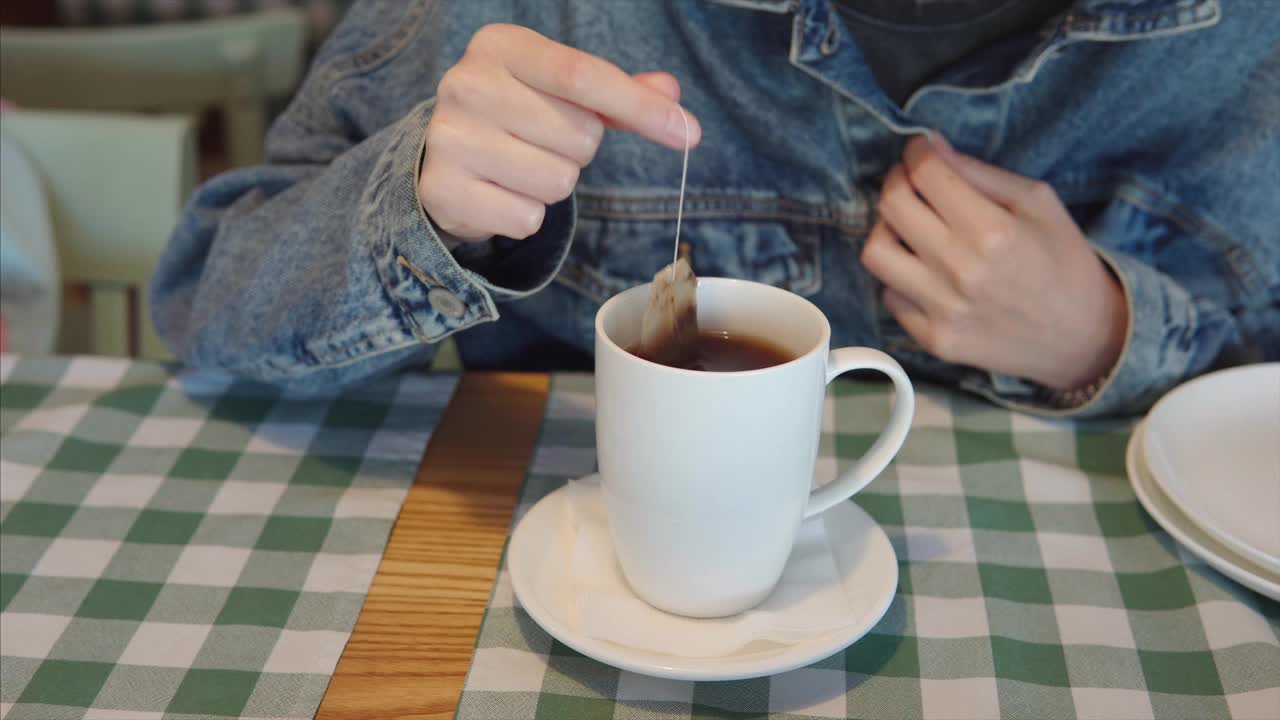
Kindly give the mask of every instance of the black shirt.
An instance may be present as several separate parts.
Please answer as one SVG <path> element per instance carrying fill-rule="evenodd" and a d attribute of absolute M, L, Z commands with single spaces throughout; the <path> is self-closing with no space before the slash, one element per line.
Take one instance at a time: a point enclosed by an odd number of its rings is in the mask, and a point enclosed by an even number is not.
<path fill-rule="evenodd" d="M 1072 4 L 1074 0 L 834 0 L 834 5 L 881 86 L 889 97 L 899 104 L 904 103 L 913 91 L 928 81 L 948 65 L 996 41 L 1016 33 L 1034 31 Z"/>

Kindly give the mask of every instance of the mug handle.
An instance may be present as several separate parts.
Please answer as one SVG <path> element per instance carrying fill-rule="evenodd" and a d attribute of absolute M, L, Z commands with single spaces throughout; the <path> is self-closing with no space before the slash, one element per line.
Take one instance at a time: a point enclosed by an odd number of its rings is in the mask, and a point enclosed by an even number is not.
<path fill-rule="evenodd" d="M 913 386 L 901 366 L 887 354 L 870 348 L 840 348 L 830 352 L 826 380 L 827 384 L 843 373 L 859 369 L 877 370 L 889 376 L 895 387 L 894 407 L 889 423 L 868 451 L 830 483 L 813 491 L 810 495 L 804 518 L 810 518 L 848 499 L 861 490 L 884 470 L 902 446 L 910 428 L 914 413 L 914 395 Z"/>

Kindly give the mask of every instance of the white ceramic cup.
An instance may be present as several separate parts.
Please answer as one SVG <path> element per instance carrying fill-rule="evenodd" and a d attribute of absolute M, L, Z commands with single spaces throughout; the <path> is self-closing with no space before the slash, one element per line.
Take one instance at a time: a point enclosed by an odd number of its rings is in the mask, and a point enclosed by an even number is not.
<path fill-rule="evenodd" d="M 778 582 L 802 521 L 848 499 L 874 479 L 887 466 L 906 438 L 914 411 L 914 389 L 900 365 L 884 353 L 869 348 L 830 349 L 830 325 L 820 309 L 798 295 L 760 283 L 718 278 L 699 278 L 697 296 L 700 328 L 771 340 L 795 358 L 784 364 L 752 371 L 718 373 L 677 369 L 646 361 L 626 351 L 637 343 L 650 285 L 635 287 L 610 299 L 597 313 L 595 356 L 598 460 L 610 527 L 622 571 L 635 594 L 650 604 L 667 612 L 696 617 L 718 617 L 741 612 L 763 601 Z M 888 425 L 867 453 L 826 486 L 812 491 L 826 385 L 839 374 L 856 369 L 872 369 L 888 375 L 895 385 L 894 409 Z"/>

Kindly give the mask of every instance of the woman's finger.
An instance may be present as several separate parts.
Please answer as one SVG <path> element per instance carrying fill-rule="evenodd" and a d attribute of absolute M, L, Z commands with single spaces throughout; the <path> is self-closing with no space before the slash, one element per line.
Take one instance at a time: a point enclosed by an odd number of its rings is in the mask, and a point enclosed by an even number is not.
<path fill-rule="evenodd" d="M 451 133 L 446 125 L 436 128 L 436 134 L 428 137 L 428 159 L 447 160 L 467 174 L 547 204 L 558 202 L 569 196 L 576 186 L 580 168 L 575 162 L 513 136 L 502 130 L 490 127 L 482 128 L 474 127 L 465 132 Z"/>
<path fill-rule="evenodd" d="M 489 26 L 482 40 L 479 32 L 471 44 L 482 53 L 490 54 L 516 78 L 527 85 L 580 106 L 609 119 L 618 126 L 674 149 L 683 149 L 686 142 L 684 128 L 686 118 L 690 128 L 690 145 L 696 145 L 701 138 L 701 128 L 696 118 L 647 83 L 639 82 L 619 68 L 606 60 L 555 42 L 529 29 L 508 26 Z"/>
<path fill-rule="evenodd" d="M 861 256 L 862 264 L 887 287 L 891 288 L 928 312 L 947 311 L 955 307 L 959 300 L 949 283 L 936 271 L 932 269 L 900 243 L 892 231 L 883 223 L 878 223 L 869 234 Z"/>
<path fill-rule="evenodd" d="M 897 163 L 888 173 L 883 185 L 878 208 L 880 217 L 904 243 L 925 262 L 936 267 L 945 266 L 944 257 L 948 249 L 948 229 L 939 217 L 917 194 L 910 181 L 903 165 Z"/>
<path fill-rule="evenodd" d="M 1003 208 L 972 185 L 953 167 L 943 153 L 921 135 L 908 142 L 903 155 L 903 163 L 912 186 L 948 227 L 955 231 L 961 231 L 991 226 L 1006 212 Z"/>
<path fill-rule="evenodd" d="M 546 207 L 544 203 L 484 180 L 462 176 L 433 183 L 423 187 L 424 205 L 448 209 L 444 215 L 438 213 L 431 218 L 442 231 L 463 239 L 487 238 L 495 235 L 518 239 L 526 238 L 537 232 L 543 222 Z"/>
<path fill-rule="evenodd" d="M 886 288 L 883 294 L 883 301 L 887 310 L 907 333 L 923 345 L 923 339 L 930 335 L 930 322 L 927 313 L 904 295 L 891 288 Z"/>
<path fill-rule="evenodd" d="M 971 156 L 956 152 L 941 135 L 937 133 L 931 142 L 958 175 L 989 198 L 1011 211 L 1018 213 L 1038 209 L 1037 204 L 1047 195 L 1053 195 L 1052 188 L 1041 182 L 1004 169 Z"/>
<path fill-rule="evenodd" d="M 493 126 L 536 146 L 570 159 L 582 167 L 591 162 L 603 136 L 604 123 L 596 114 L 556 97 L 523 84 L 502 70 L 471 64 L 460 64 L 449 71 L 438 87 L 440 111 L 466 118 L 469 127 Z"/>

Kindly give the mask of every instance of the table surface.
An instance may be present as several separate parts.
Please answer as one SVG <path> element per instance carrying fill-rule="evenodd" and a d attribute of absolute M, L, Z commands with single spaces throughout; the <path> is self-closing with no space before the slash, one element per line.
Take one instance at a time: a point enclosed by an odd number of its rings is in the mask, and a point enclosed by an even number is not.
<path fill-rule="evenodd" d="M 464 374 L 430 442 L 396 524 L 362 612 L 318 712 L 318 718 L 452 718 L 475 653 L 477 631 L 482 625 L 515 505 L 537 447 L 546 444 L 544 419 L 553 380 L 545 375 L 515 374 Z M 1033 490 L 1043 496 L 1046 484 L 1056 479 L 1053 498 L 1070 489 L 1088 491 L 1093 500 L 1083 505 L 1027 504 L 1028 511 L 1040 509 L 1054 517 L 1077 510 L 1088 516 L 1100 512 L 1110 533 L 1084 533 L 1071 548 L 1115 546 L 1128 574 L 1121 578 L 1131 591 L 1163 589 L 1168 569 L 1137 573 L 1151 563 L 1174 563 L 1176 577 L 1192 580 L 1203 596 L 1190 591 L 1185 603 L 1166 603 L 1135 596 L 1116 608 L 1094 609 L 1150 630 L 1174 616 L 1183 617 L 1182 631 L 1224 636 L 1189 653 L 1151 653 L 1149 634 L 1132 649 L 1101 650 L 1119 656 L 1149 654 L 1142 667 L 1168 655 L 1191 656 L 1224 666 L 1232 683 L 1250 682 L 1235 653 L 1238 640 L 1265 620 L 1245 615 L 1213 581 L 1196 580 L 1151 536 L 1152 526 L 1142 518 L 1113 466 L 1128 434 L 1097 427 L 1069 432 L 1071 442 L 1049 442 L 1060 430 L 941 394 L 923 412 L 914 473 L 931 476 L 941 458 L 932 456 L 949 436 L 957 449 L 963 445 L 970 466 L 996 451 L 993 438 L 1000 439 L 1015 456 L 1015 445 L 1071 468 L 1087 456 L 1096 476 L 1081 472 L 1074 482 L 1037 475 Z M 1073 570 L 1073 561 L 1058 558 L 1045 567 L 1053 577 L 1100 576 L 1118 582 L 1113 568 L 1102 574 Z M 848 386 L 834 400 L 836 415 L 848 416 L 849 404 L 873 401 L 860 387 Z M 835 443 L 858 439 L 856 422 L 834 423 Z M 1226 689 L 1249 706 L 1268 701 L 1233 686 Z M 1062 647 L 1074 656 L 1089 651 L 1087 634 Z M 1046 610 L 1022 595 L 1031 605 L 994 600 L 996 607 Z M 981 510 L 994 502 L 961 494 L 965 502 Z M 983 433 L 974 428 L 993 430 L 1012 419 L 1016 428 Z M 563 392 L 575 390 L 570 378 L 560 378 Z M 1172 699 L 1167 677 L 1164 687 L 1162 702 Z M 1042 540 L 1058 542 L 1063 536 L 1050 532 Z M 938 563 L 923 562 L 922 578 Z M 1220 614 L 1229 608 L 1241 625 Z M 1081 598 L 1062 611 L 1079 610 Z M 1040 691 L 1061 694 L 1062 688 L 1052 687 Z M 922 529 L 904 526 L 910 535 Z M 996 678 L 989 685 L 1012 682 Z"/>
<path fill-rule="evenodd" d="M 397 521 L 353 634 L 341 658 L 317 715 L 320 720 L 406 718 L 452 718 L 472 658 L 476 634 L 487 603 L 509 527 L 511 515 L 537 439 L 549 386 L 546 374 L 463 374 L 446 412 L 432 437 Z"/>
<path fill-rule="evenodd" d="M 351 605 L 342 630 L 359 614 L 316 717 L 325 718 L 450 718 L 462 693 L 466 717 L 507 718 L 515 711 L 589 705 L 613 713 L 625 684 L 628 699 L 647 687 L 670 701 L 680 689 L 679 712 L 703 708 L 763 712 L 795 705 L 797 687 L 837 680 L 844 693 L 822 701 L 824 716 L 839 717 L 856 707 L 901 707 L 902 700 L 954 714 L 956 671 L 975 689 L 969 715 L 987 717 L 1020 708 L 1060 706 L 1058 715 L 1162 716 L 1182 710 L 1203 716 L 1272 717 L 1280 693 L 1258 670 L 1278 662 L 1276 607 L 1224 580 L 1185 554 L 1142 513 L 1123 477 L 1127 423 L 1078 426 L 1015 415 L 960 394 L 921 387 L 913 436 L 894 465 L 861 500 L 888 530 L 909 573 L 896 601 L 899 612 L 877 644 L 827 659 L 824 665 L 752 683 L 641 687 L 607 667 L 566 652 L 543 634 L 509 632 L 521 619 L 499 565 L 512 516 L 594 463 L 592 377 L 579 375 L 471 374 L 456 378 L 406 378 L 380 390 L 400 404 L 376 429 L 329 426 L 330 404 L 302 407 L 326 434 L 324 450 L 380 448 L 377 457 L 398 458 L 396 503 L 382 515 L 379 547 L 396 510 L 400 510 L 363 607 Z M 98 451 L 103 442 L 127 443 L 139 433 L 116 422 L 120 413 L 155 424 L 171 417 L 187 421 L 183 431 L 147 435 L 150 442 L 201 430 L 204 445 L 272 443 L 271 427 L 288 427 L 288 412 L 251 434 L 238 421 L 275 416 L 279 398 L 249 386 L 224 391 L 217 377 L 168 378 L 166 370 L 90 358 L 57 359 L 47 366 L 5 356 L 6 419 L 71 448 L 93 446 L 93 457 L 75 457 L 74 470 L 152 466 L 153 449 L 110 446 L 123 462 Z M 892 398 L 879 384 L 837 383 L 824 406 L 820 473 L 864 452 L 889 413 Z M 11 534 L 54 540 L 38 496 Z M 69 462 L 67 452 L 37 462 L 6 445 L 6 459 L 25 464 L 32 480 L 45 465 Z M 180 396 L 177 389 L 220 399 L 212 409 Z M 38 490 L 66 501 L 69 485 L 40 483 Z M 427 411 L 434 431 L 424 453 L 420 426 Z M 24 494 L 22 478 L 6 474 L 6 490 Z M 1144 712 L 1117 713 L 1118 697 Z M 305 714 L 311 715 L 322 684 L 312 689 Z M 511 673 L 511 655 L 519 655 L 521 673 Z M 972 662 L 974 643 L 990 652 Z M 377 399 L 369 395 L 341 402 L 366 404 Z M 221 463 L 224 475 L 243 465 Z M 27 644 L 48 638 L 33 630 Z"/>

